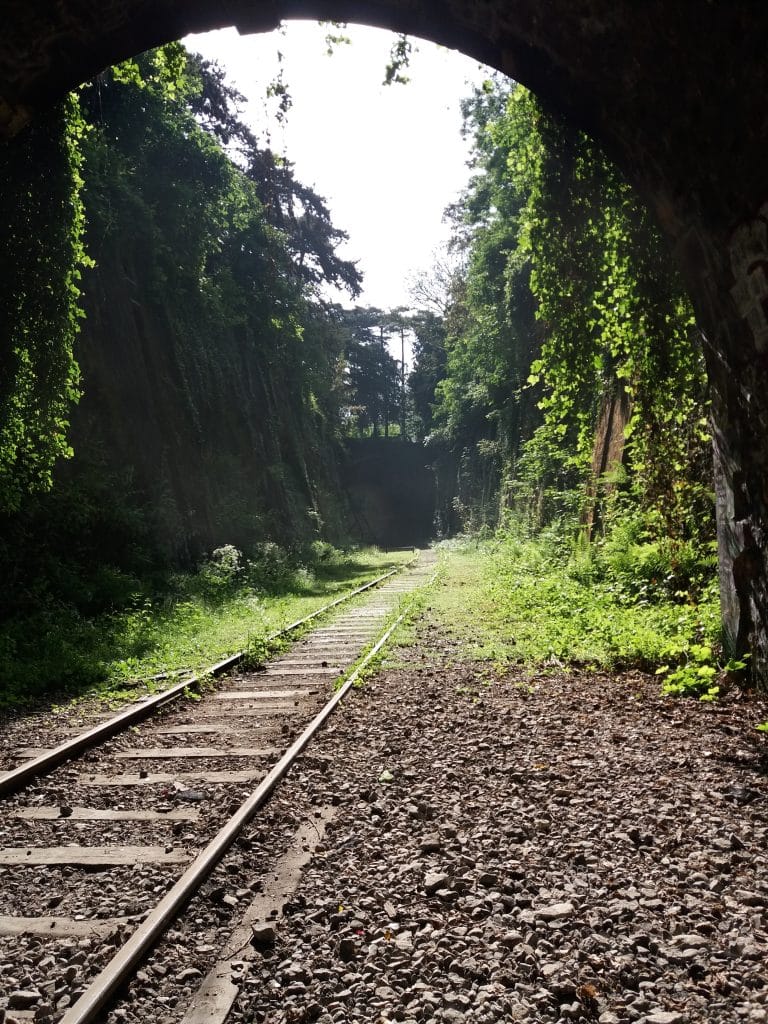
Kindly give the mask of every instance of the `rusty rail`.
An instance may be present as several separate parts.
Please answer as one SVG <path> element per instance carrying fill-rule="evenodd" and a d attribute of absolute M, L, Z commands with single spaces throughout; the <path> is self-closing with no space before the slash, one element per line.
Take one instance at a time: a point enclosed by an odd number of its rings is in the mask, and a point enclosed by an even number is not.
<path fill-rule="evenodd" d="M 233 669 L 244 659 L 246 651 L 239 651 L 186 680 L 180 682 L 133 707 L 78 735 L 37 757 L 0 776 L 0 798 L 16 792 L 33 779 L 38 777 L 136 723 L 150 716 L 167 704 L 183 696 L 186 690 L 199 687 L 204 679 L 219 677 Z M 398 567 L 366 583 L 267 637 L 268 643 L 296 630 L 341 604 L 385 581 L 400 571 Z"/>
<path fill-rule="evenodd" d="M 239 834 L 269 798 L 305 747 L 331 714 L 408 613 L 407 606 L 386 630 L 329 701 L 282 756 L 260 784 L 191 864 L 157 906 L 137 928 L 120 950 L 63 1016 L 58 1024 L 93 1024 L 103 1019 L 103 1013 L 110 1000 L 128 980 L 167 928 L 198 890 L 233 844 Z"/>

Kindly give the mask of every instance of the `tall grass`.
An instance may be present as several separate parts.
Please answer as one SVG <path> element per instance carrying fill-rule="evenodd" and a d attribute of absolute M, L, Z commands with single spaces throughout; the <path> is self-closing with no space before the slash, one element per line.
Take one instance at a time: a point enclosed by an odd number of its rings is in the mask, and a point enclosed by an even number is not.
<path fill-rule="evenodd" d="M 410 557 L 409 553 L 384 554 L 372 548 L 343 553 L 320 543 L 296 558 L 274 545 L 264 545 L 247 561 L 231 545 L 217 550 L 196 573 L 176 574 L 150 594 L 141 587 L 125 607 L 95 615 L 86 615 L 73 604 L 50 599 L 35 610 L 6 620 L 0 627 L 0 708 L 8 709 L 48 699 L 87 694 L 121 697 L 133 686 L 149 690 L 161 684 L 150 677 L 184 670 L 197 671 L 250 644 L 259 645 L 268 635 Z"/>
<path fill-rule="evenodd" d="M 446 558 L 445 585 L 435 593 L 433 605 L 442 622 L 464 638 L 466 655 L 505 664 L 590 666 L 599 669 L 635 667 L 652 671 L 662 663 L 680 663 L 696 645 L 707 644 L 716 648 L 720 625 L 715 574 L 711 564 L 695 558 L 685 571 L 673 552 L 638 542 L 633 546 L 615 537 L 612 545 L 577 554 L 557 536 L 521 539 L 508 534 L 489 542 L 454 545 Z"/>

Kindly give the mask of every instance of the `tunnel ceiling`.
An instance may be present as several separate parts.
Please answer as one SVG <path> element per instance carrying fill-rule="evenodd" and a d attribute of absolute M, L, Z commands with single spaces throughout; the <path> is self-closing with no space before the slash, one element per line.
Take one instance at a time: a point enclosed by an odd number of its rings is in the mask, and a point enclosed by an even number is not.
<path fill-rule="evenodd" d="M 0 132 L 10 136 L 65 92 L 121 59 L 192 32 L 234 25 L 242 32 L 267 31 L 286 18 L 313 18 L 364 23 L 417 35 L 458 49 L 493 66 L 531 87 L 546 102 L 598 137 L 655 206 L 668 233 L 674 235 L 680 197 L 702 209 L 710 227 L 725 227 L 753 213 L 765 199 L 766 187 L 762 162 L 755 159 L 755 140 L 768 137 L 768 4 L 730 0 L 440 0 L 315 0 L 272 0 L 57 0 L 2 0 L 2 36 L 0 40 Z"/>

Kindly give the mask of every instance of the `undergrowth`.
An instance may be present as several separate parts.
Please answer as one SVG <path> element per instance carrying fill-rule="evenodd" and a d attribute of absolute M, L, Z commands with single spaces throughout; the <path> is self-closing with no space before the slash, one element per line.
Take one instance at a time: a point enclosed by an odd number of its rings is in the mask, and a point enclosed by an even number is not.
<path fill-rule="evenodd" d="M 230 544 L 217 550 L 195 573 L 173 575 L 150 595 L 141 588 L 125 607 L 96 615 L 86 615 L 74 605 L 52 600 L 32 612 L 7 619 L 0 627 L 0 709 L 6 710 L 50 698 L 96 694 L 116 700 L 168 686 L 167 677 L 197 671 L 244 647 L 256 657 L 263 651 L 267 635 L 314 611 L 336 597 L 412 557 L 410 551 L 385 554 L 373 548 L 344 553 L 321 543 L 297 557 L 272 544 L 263 546 L 248 560 Z"/>
<path fill-rule="evenodd" d="M 721 670 L 738 671 L 740 664 L 718 658 L 720 621 L 714 556 L 645 543 L 627 526 L 622 535 L 614 534 L 609 542 L 577 550 L 555 530 L 525 540 L 507 532 L 489 541 L 462 540 L 446 546 L 445 586 L 437 589 L 432 600 L 435 612 L 445 625 L 464 639 L 466 656 L 505 665 L 516 663 L 528 666 L 577 666 L 604 669 L 637 668 L 662 674 L 662 691 L 712 696 Z"/>

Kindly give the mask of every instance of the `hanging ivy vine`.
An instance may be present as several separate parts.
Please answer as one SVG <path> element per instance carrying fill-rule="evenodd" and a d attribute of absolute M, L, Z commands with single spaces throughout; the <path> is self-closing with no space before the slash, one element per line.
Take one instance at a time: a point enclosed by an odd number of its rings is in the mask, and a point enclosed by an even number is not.
<path fill-rule="evenodd" d="M 590 464 L 599 407 L 607 394 L 623 391 L 630 401 L 631 418 L 627 428 L 627 460 L 636 494 L 667 537 L 683 536 L 709 530 L 712 511 L 708 495 L 708 430 L 704 367 L 691 308 L 656 226 L 632 189 L 593 141 L 544 113 L 536 99 L 520 87 L 510 95 L 505 116 L 490 126 L 492 137 L 509 152 L 508 167 L 513 187 L 526 198 L 521 220 L 520 245 L 531 261 L 531 287 L 544 330 L 541 354 L 532 364 L 528 383 L 542 385 L 543 435 L 585 474 Z"/>
<path fill-rule="evenodd" d="M 632 496 L 651 532 L 675 539 L 711 537 L 713 522 L 704 365 L 689 303 L 661 237 L 636 195 L 595 142 L 550 116 L 526 89 L 499 80 L 487 82 L 464 106 L 465 132 L 473 138 L 475 174 L 465 195 L 452 211 L 456 245 L 465 255 L 466 269 L 454 289 L 447 318 L 447 376 L 435 386 L 435 418 L 442 440 L 478 466 L 491 454 L 499 467 L 502 504 L 526 504 L 537 524 L 547 519 L 545 493 L 552 513 L 572 515 L 584 495 L 592 467 L 597 424 L 609 398 L 626 399 L 632 413 L 626 431 L 625 461 Z"/>
<path fill-rule="evenodd" d="M 81 198 L 81 144 L 86 128 L 76 96 L 70 96 L 44 119 L 27 129 L 19 139 L 0 147 L 0 220 L 5 230 L 6 261 L 0 283 L 0 479 L 0 511 L 15 510 L 25 493 L 49 489 L 55 460 L 72 455 L 66 435 L 71 407 L 80 397 L 80 379 L 73 348 L 79 326 L 81 269 L 89 263 L 83 247 L 84 213 Z"/>

